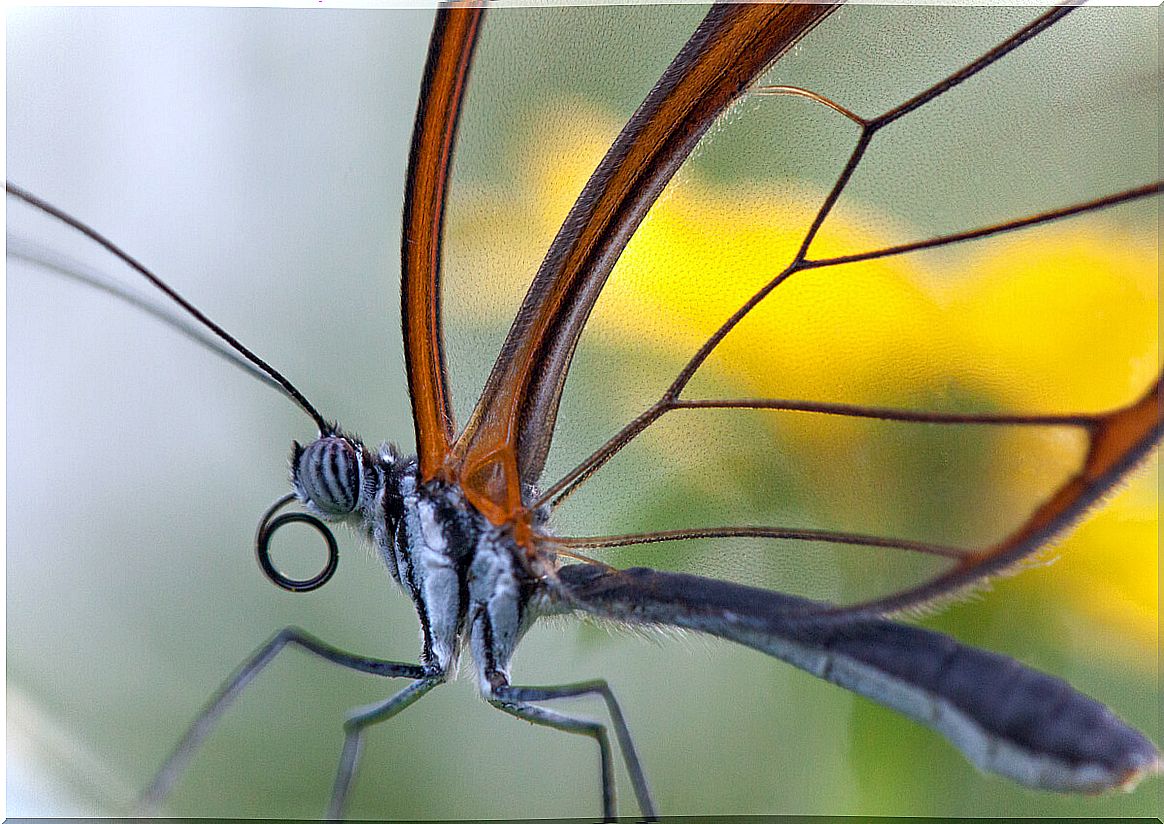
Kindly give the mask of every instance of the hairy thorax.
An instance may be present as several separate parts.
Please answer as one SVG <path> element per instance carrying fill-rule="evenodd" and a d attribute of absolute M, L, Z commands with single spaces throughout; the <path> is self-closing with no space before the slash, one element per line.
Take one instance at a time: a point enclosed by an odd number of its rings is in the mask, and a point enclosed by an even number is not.
<path fill-rule="evenodd" d="M 468 641 L 482 692 L 486 695 L 509 681 L 509 664 L 516 644 L 541 611 L 545 587 L 508 531 L 491 523 L 471 506 L 459 488 L 439 481 L 424 483 L 419 478 L 415 461 L 382 449 L 377 461 L 381 486 L 374 510 L 366 513 L 365 530 L 395 580 L 411 598 L 420 621 L 422 649 L 420 662 L 436 674 L 454 675 L 463 644 Z"/>

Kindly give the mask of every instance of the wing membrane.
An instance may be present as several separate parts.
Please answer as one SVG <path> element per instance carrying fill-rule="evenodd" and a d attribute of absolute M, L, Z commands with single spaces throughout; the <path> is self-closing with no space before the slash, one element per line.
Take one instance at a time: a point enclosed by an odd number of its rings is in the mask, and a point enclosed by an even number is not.
<path fill-rule="evenodd" d="M 1130 222 L 1114 222 L 1096 213 L 1101 205 L 1158 194 L 1160 184 L 1151 183 L 1121 194 L 1114 187 L 1127 182 L 1127 168 L 1089 181 L 1091 201 L 1048 200 L 1047 191 L 1062 191 L 1055 198 L 1081 193 L 1071 186 L 1057 188 L 1051 180 L 1038 192 L 1045 210 L 1013 217 L 1003 227 L 1025 229 L 1017 242 L 993 242 L 999 261 L 1009 261 L 1011 282 L 1024 282 L 1023 269 L 1038 257 L 1045 273 L 1040 287 L 1057 296 L 1044 302 L 1048 316 L 1028 328 L 1062 335 L 1090 314 L 1119 311 L 1121 290 L 1127 291 L 1127 317 L 1118 331 L 1096 330 L 1111 347 L 1094 346 L 1072 361 L 1072 346 L 1062 346 L 1062 368 L 1025 351 L 1020 326 L 1013 326 L 1011 352 L 993 351 L 990 360 L 965 361 L 978 342 L 962 332 L 957 317 L 1009 312 L 1013 324 L 1029 323 L 1039 316 L 1040 302 L 1028 279 L 1025 310 L 1001 289 L 978 308 L 959 305 L 955 277 L 970 282 L 982 272 L 986 282 L 1005 266 L 939 248 L 955 241 L 984 240 L 1000 227 L 948 226 L 944 217 L 932 225 L 952 231 L 949 236 L 914 242 L 907 277 L 878 268 L 842 266 L 849 259 L 839 249 L 869 260 L 906 252 L 839 229 L 851 223 L 878 229 L 881 217 L 835 221 L 827 204 L 845 201 L 843 184 L 835 187 L 814 221 L 810 209 L 800 209 L 800 236 L 814 225 L 800 251 L 811 251 L 830 271 L 816 273 L 796 263 L 795 229 L 780 253 L 794 263 L 781 271 L 776 257 L 775 276 L 722 264 L 716 270 L 716 255 L 729 260 L 738 251 L 729 242 L 760 243 L 742 231 L 698 261 L 717 275 L 697 273 L 678 287 L 667 287 L 664 267 L 647 268 L 646 254 L 635 246 L 653 233 L 662 234 L 677 225 L 690 235 L 699 231 L 697 222 L 672 216 L 689 192 L 703 188 L 692 171 L 678 175 L 617 268 L 582 337 L 562 421 L 574 436 L 565 440 L 589 441 L 591 452 L 567 445 L 575 460 L 553 460 L 555 470 L 574 466 L 541 497 L 544 503 L 565 494 L 641 433 L 655 431 L 664 443 L 661 417 L 667 415 L 667 436 L 688 445 L 689 454 L 664 460 L 654 473 L 650 449 L 639 452 L 637 466 L 591 498 L 586 510 L 609 510 L 617 488 L 637 495 L 653 475 L 657 483 L 671 483 L 678 473 L 714 477 L 713 456 L 701 465 L 707 470 L 681 469 L 700 461 L 689 453 L 704 448 L 738 461 L 741 452 L 769 450 L 773 438 L 785 435 L 749 423 L 699 429 L 704 437 L 685 436 L 668 413 L 701 405 L 737 407 L 737 416 L 756 414 L 756 407 L 782 406 L 919 423 L 1044 424 L 1076 431 L 989 435 L 996 444 L 942 449 L 943 464 L 993 462 L 1007 466 L 999 449 L 1027 455 L 1027 464 L 1008 463 L 1022 477 L 1001 487 L 1022 489 L 1015 501 L 990 514 L 991 523 L 965 543 L 963 560 L 930 586 L 911 586 L 894 601 L 881 598 L 876 609 L 909 607 L 961 584 L 999 570 L 1042 545 L 1077 517 L 1136 462 L 1159 436 L 1154 327 L 1141 322 L 1153 314 L 1154 290 L 1146 279 L 1141 284 L 1143 271 L 1151 271 L 1155 244 L 1137 226 L 1149 225 L 1142 216 L 1154 214 L 1154 205 L 1117 207 Z M 899 129 L 951 90 L 972 90 L 980 77 L 1009 82 L 1012 77 L 996 68 L 1026 49 L 1062 51 L 1062 39 L 1045 39 L 1066 11 L 1054 10 L 993 45 L 978 59 L 872 119 Z M 753 507 L 754 516 L 732 519 L 726 505 L 720 517 L 691 524 L 678 514 L 677 523 L 634 524 L 653 534 L 672 529 L 758 529 L 807 527 L 801 522 L 774 522 L 754 515 L 772 515 L 772 507 Z M 887 363 L 889 377 L 909 378 L 914 388 L 903 395 L 901 387 L 872 374 L 854 382 L 850 364 L 869 357 L 870 342 L 885 348 L 868 365 Z M 610 421 L 616 414 L 597 414 L 597 398 L 618 402 L 624 419 L 633 419 L 621 432 L 595 441 L 596 419 Z M 797 334 L 821 330 L 815 348 L 776 349 L 780 356 L 757 347 Z M 876 140 L 860 146 L 848 164 L 841 157 L 842 183 L 867 162 L 878 163 Z M 1102 430 L 1119 433 L 1106 463 L 1112 471 L 1095 471 L 1087 455 L 1097 450 Z M 1092 237 L 1107 256 L 1071 254 L 1076 263 L 1064 263 L 1069 253 L 1055 250 L 1083 245 L 1080 238 Z M 1128 232 L 1145 256 L 1139 263 L 1121 260 L 1119 235 Z M 650 251 L 681 267 L 685 253 L 655 241 Z M 1071 384 L 1071 371 L 1096 365 L 1098 379 L 1093 385 Z M 808 371 L 829 378 L 815 388 L 803 383 L 804 395 L 797 393 L 797 372 Z M 946 488 L 917 473 L 911 480 L 918 494 Z M 971 498 L 983 483 L 1001 482 L 987 472 L 972 483 L 963 483 L 964 494 Z M 1094 265 L 1055 284 L 1054 267 Z M 682 336 L 703 327 L 704 336 L 716 329 L 715 314 L 738 312 L 709 337 Z M 1156 167 L 1144 164 L 1144 154 L 1136 149 L 1131 168 L 1133 177 Z M 602 374 L 629 375 L 630 390 L 603 382 Z M 673 352 L 690 347 L 699 349 L 685 367 Z M 709 136 L 699 159 L 714 151 L 721 134 Z M 856 536 L 864 533 L 830 521 L 822 526 Z M 731 400 L 741 386 L 758 391 L 751 399 Z M 905 294 L 899 285 L 913 278 L 922 288 Z M 626 352 L 611 352 L 622 327 Z M 887 537 L 933 541 L 927 536 L 891 533 Z M 756 215 L 762 197 L 739 211 Z M 1082 213 L 1060 226 L 1038 225 Z M 771 475 L 750 478 L 758 485 L 770 484 Z M 774 369 L 788 370 L 786 389 Z M 897 304 L 887 301 L 890 290 L 898 290 Z M 861 300 L 870 299 L 870 311 L 861 311 Z M 768 230 L 773 236 L 784 229 L 778 223 Z M 741 427 L 754 433 L 749 438 L 737 434 Z M 680 376 L 668 388 L 667 374 Z M 1069 305 L 1077 291 L 1081 305 Z M 720 125 L 729 134 L 735 123 Z M 835 111 L 823 113 L 844 122 Z"/>

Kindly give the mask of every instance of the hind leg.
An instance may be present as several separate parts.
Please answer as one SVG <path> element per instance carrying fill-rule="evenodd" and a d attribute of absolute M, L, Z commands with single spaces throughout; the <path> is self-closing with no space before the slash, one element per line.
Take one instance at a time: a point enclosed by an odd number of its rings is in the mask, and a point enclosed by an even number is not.
<path fill-rule="evenodd" d="M 614 820 L 616 807 L 612 761 L 608 734 L 604 724 L 565 715 L 530 703 L 593 695 L 601 697 L 607 706 L 623 758 L 633 786 L 641 814 L 646 820 L 654 820 L 656 815 L 644 774 L 627 725 L 619 705 L 607 683 L 603 679 L 572 684 L 538 687 L 516 686 L 502 684 L 493 688 L 487 700 L 494 706 L 510 714 L 539 725 L 593 738 L 599 745 L 603 812 L 604 819 Z"/>

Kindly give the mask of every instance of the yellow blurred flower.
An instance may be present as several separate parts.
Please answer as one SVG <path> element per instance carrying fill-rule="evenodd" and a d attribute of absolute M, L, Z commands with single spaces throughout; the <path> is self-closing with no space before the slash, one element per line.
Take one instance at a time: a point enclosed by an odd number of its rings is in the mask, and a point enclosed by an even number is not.
<path fill-rule="evenodd" d="M 951 289 L 968 360 L 961 369 L 991 386 L 992 392 L 1009 406 L 1035 411 L 1103 412 L 1130 403 L 1151 384 L 1160 370 L 1157 350 L 1159 267 L 1157 239 L 1154 233 L 1135 233 L 1113 222 L 1081 224 L 1069 221 L 973 246 L 965 267 L 966 276 L 956 279 Z"/>

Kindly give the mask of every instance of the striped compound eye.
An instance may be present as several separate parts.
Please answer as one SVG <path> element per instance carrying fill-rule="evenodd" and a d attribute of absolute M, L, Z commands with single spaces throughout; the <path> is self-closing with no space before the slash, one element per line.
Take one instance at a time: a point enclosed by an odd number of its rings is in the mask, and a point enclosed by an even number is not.
<path fill-rule="evenodd" d="M 322 514 L 330 516 L 341 516 L 353 513 L 359 502 L 361 465 L 359 452 L 354 444 L 345 437 L 327 436 L 315 441 L 304 448 L 297 447 L 293 456 L 293 484 L 298 495 L 303 500 L 314 505 Z"/>

